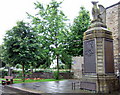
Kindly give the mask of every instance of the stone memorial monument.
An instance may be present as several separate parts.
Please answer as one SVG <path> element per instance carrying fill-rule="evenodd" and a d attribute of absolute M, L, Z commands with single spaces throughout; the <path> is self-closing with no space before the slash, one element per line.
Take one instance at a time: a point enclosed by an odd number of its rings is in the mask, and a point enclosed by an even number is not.
<path fill-rule="evenodd" d="M 84 89 L 90 90 L 98 92 L 104 92 L 102 93 L 112 92 L 118 89 L 118 80 L 114 73 L 114 67 L 113 50 L 113 43 L 112 32 L 107 29 L 106 22 L 106 9 L 101 5 L 97 5 L 98 2 L 94 1 L 91 3 L 93 4 L 92 13 L 93 19 L 89 28 L 84 34 L 84 52 L 83 50 L 84 58 L 84 72 L 83 77 L 81 83 L 81 88 Z"/>

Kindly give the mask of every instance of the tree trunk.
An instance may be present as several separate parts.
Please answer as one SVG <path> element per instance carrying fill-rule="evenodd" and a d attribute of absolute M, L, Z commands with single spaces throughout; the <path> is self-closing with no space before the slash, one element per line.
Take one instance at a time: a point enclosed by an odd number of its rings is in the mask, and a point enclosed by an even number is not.
<path fill-rule="evenodd" d="M 9 68 L 8 66 L 8 76 L 11 76 L 10 66 Z"/>
<path fill-rule="evenodd" d="M 58 80 L 59 78 L 59 54 L 58 53 L 56 54 L 57 60 L 57 75 L 56 79 Z M 56 30 L 55 35 L 55 42 L 56 40 L 55 44 L 56 50 L 58 47 L 58 39 L 57 38 L 58 32 Z"/>
<path fill-rule="evenodd" d="M 58 81 L 59 77 L 59 56 L 57 54 L 57 78 L 56 78 Z"/>
<path fill-rule="evenodd" d="M 32 66 L 31 73 L 33 73 L 33 68 Z"/>
<path fill-rule="evenodd" d="M 24 64 L 22 64 L 22 79 L 24 83 L 25 81 L 25 75 Z"/>

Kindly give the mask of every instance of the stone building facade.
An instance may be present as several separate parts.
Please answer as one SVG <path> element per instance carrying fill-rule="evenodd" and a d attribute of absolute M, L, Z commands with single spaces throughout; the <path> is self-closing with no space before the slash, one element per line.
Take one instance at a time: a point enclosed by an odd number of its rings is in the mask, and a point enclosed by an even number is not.
<path fill-rule="evenodd" d="M 113 37 L 113 38 L 114 40 L 113 39 L 114 51 L 114 59 L 115 69 L 115 73 L 118 72 L 120 72 L 120 2 L 117 3 L 106 8 L 106 24 L 109 30 L 112 31 L 113 35 L 112 33 Z"/>

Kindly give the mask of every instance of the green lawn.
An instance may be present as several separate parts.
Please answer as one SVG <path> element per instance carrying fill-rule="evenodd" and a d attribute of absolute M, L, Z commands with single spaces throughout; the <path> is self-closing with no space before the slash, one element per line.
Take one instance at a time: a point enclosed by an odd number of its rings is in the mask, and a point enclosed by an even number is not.
<path fill-rule="evenodd" d="M 15 79 L 13 80 L 13 83 L 32 83 L 33 82 L 61 81 L 61 80 L 56 80 L 56 79 L 38 79 L 39 80 L 29 79 L 29 80 L 25 80 L 25 82 L 22 82 L 22 80 L 21 79 Z M 0 80 L 5 80 L 5 79 L 0 79 Z M 0 81 L 0 83 L 2 82 Z M 62 79 L 63 80 L 63 79 Z"/>

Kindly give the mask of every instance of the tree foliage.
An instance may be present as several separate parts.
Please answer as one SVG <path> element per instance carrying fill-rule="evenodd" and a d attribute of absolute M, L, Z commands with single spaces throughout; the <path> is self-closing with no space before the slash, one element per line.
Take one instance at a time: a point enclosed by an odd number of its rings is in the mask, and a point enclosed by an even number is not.
<path fill-rule="evenodd" d="M 68 51 L 70 55 L 74 56 L 78 56 L 83 55 L 83 33 L 88 29 L 90 22 L 90 17 L 89 13 L 84 7 L 80 7 L 79 15 L 74 19 L 73 26 L 72 24 L 70 31 L 71 29 L 71 31 L 68 37 L 68 43 L 69 47 L 67 48 L 67 52 Z"/>
<path fill-rule="evenodd" d="M 37 63 L 37 60 L 39 60 L 39 49 L 37 48 L 41 48 L 39 46 L 38 34 L 30 29 L 32 28 L 24 22 L 23 21 L 19 21 L 18 23 L 17 21 L 17 26 L 14 26 L 11 30 L 7 31 L 4 39 L 4 62 L 6 62 L 6 63 L 11 65 L 14 66 L 17 64 L 21 64 L 23 69 L 23 80 L 25 76 L 25 74 L 24 73 L 27 68 L 31 66 L 29 65 L 33 65 Z"/>
<path fill-rule="evenodd" d="M 49 66 L 54 59 L 57 59 L 57 67 L 58 71 L 57 72 L 58 76 L 57 80 L 59 77 L 59 60 L 68 66 L 68 68 L 71 68 L 71 56 L 77 56 L 82 55 L 83 47 L 83 32 L 85 32 L 89 26 L 90 20 L 89 12 L 83 7 L 80 8 L 79 16 L 77 16 L 74 20 L 74 22 L 70 29 L 71 31 L 72 32 L 68 32 L 68 27 L 66 23 L 67 19 L 67 18 L 61 9 L 60 6 L 63 2 L 58 2 L 54 0 L 52 0 L 49 4 L 45 5 L 44 5 L 39 2 L 33 3 L 35 4 L 35 8 L 37 12 L 34 16 L 29 14 L 28 12 L 28 16 L 30 20 L 31 18 L 31 23 L 28 24 L 22 21 L 17 22 L 17 25 L 15 26 L 11 29 L 7 31 L 4 39 L 3 50 L 3 57 L 2 61 L 7 64 L 14 66 L 18 64 L 22 65 L 23 71 L 23 77 L 25 77 L 25 69 L 32 67 L 38 67 L 42 64 L 45 68 Z"/>
<path fill-rule="evenodd" d="M 0 45 L 0 67 L 5 67 L 6 65 L 3 61 L 3 45 Z"/>
<path fill-rule="evenodd" d="M 62 2 L 58 2 L 54 0 L 52 0 L 49 4 L 45 6 L 39 2 L 36 2 L 35 4 L 36 8 L 38 11 L 38 13 L 34 16 L 30 16 L 32 15 L 28 14 L 31 19 L 32 17 L 32 23 L 34 27 L 34 30 L 39 32 L 41 44 L 44 49 L 44 50 L 47 54 L 46 58 L 47 57 L 50 58 L 51 61 L 55 59 L 57 59 L 57 67 L 59 70 L 59 64 L 58 62 L 61 58 L 61 56 L 64 50 L 64 47 L 62 47 L 66 44 L 64 44 L 66 36 L 67 36 L 67 32 L 66 25 L 65 21 L 67 21 L 67 19 L 65 15 L 61 9 L 60 11 L 60 6 Z"/>

